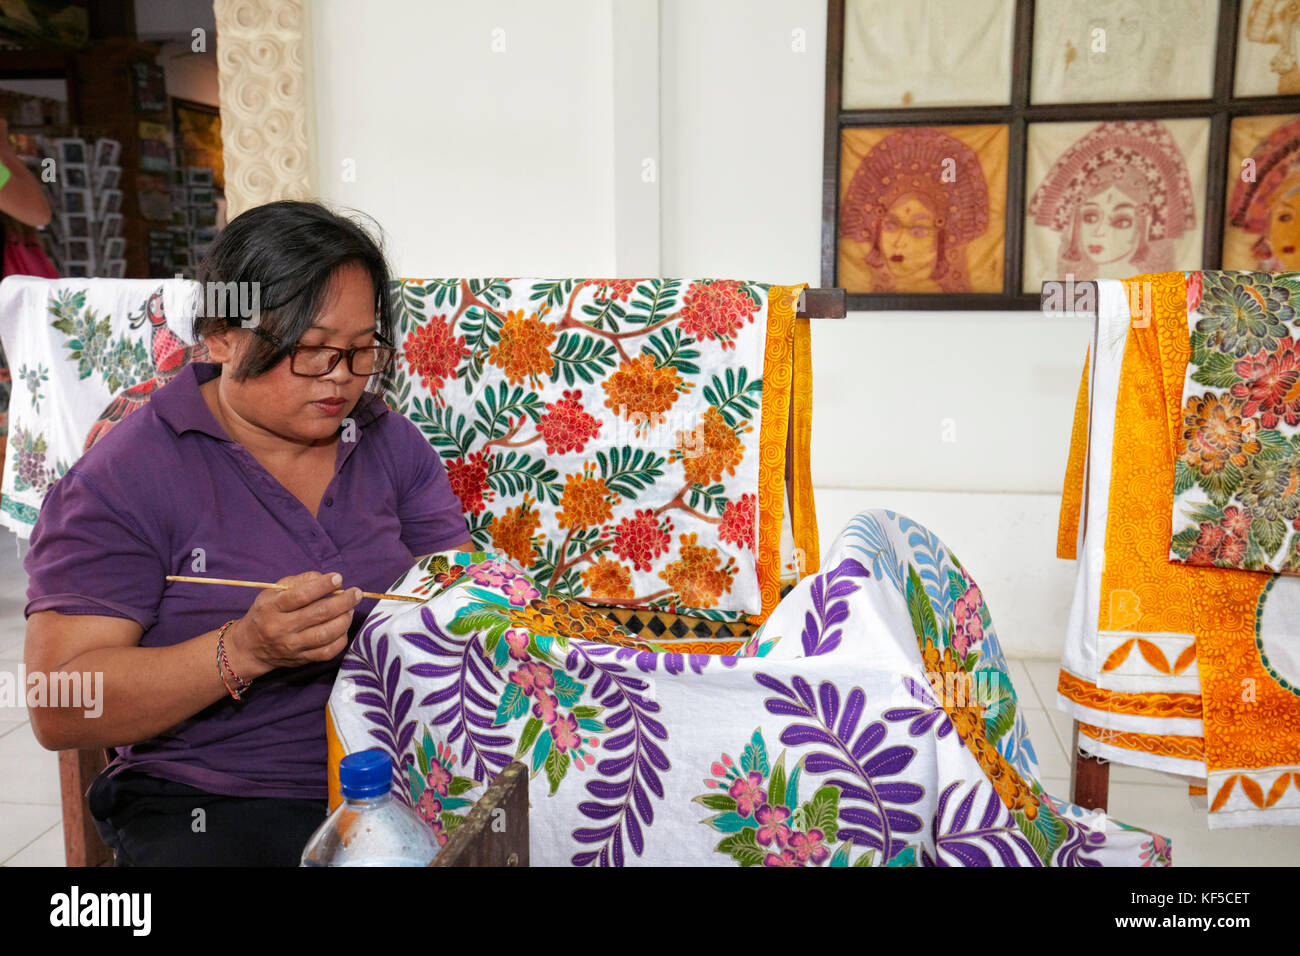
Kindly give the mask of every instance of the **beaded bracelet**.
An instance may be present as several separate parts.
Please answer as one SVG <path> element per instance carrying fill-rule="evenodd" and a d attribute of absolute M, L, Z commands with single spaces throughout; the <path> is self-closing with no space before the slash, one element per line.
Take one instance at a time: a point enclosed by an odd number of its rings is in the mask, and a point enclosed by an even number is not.
<path fill-rule="evenodd" d="M 236 700 L 240 700 L 243 693 L 249 689 L 251 682 L 246 681 L 235 672 L 228 659 L 224 646 L 224 637 L 227 630 L 238 621 L 232 620 L 225 623 L 218 632 L 217 655 L 216 659 L 219 675 L 231 696 Z M 227 671 L 236 684 L 232 687 L 226 676 Z"/>

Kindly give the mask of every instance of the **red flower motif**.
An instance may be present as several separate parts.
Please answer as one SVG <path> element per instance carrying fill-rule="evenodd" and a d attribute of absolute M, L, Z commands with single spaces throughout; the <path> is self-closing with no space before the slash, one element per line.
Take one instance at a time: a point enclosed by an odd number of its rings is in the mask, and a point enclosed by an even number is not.
<path fill-rule="evenodd" d="M 470 455 L 466 460 L 453 460 L 447 464 L 446 468 L 449 484 L 461 502 L 464 513 L 478 514 L 485 508 L 485 501 L 491 501 L 495 493 L 488 483 L 488 475 L 491 465 L 491 456 L 484 449 Z"/>
<path fill-rule="evenodd" d="M 586 284 L 598 286 L 595 297 L 599 301 L 607 301 L 612 298 L 627 302 L 630 293 L 636 288 L 637 280 L 633 279 L 598 279 L 594 280 L 588 280 Z"/>
<path fill-rule="evenodd" d="M 745 494 L 737 501 L 731 501 L 726 504 L 719 527 L 719 536 L 721 540 L 747 547 L 753 551 L 755 547 L 756 495 Z"/>
<path fill-rule="evenodd" d="M 1231 534 L 1243 537 L 1247 536 L 1252 520 L 1251 515 L 1240 507 L 1234 506 L 1228 506 L 1225 510 L 1221 524 L 1223 528 Z"/>
<path fill-rule="evenodd" d="M 542 415 L 538 423 L 538 430 L 546 444 L 548 454 L 572 451 L 582 451 L 586 443 L 596 437 L 601 426 L 599 421 L 584 410 L 580 403 L 581 390 L 569 391 L 565 390 L 560 400 L 546 405 L 546 413 Z"/>
<path fill-rule="evenodd" d="M 1262 351 L 1246 357 L 1235 363 L 1234 370 L 1244 381 L 1234 384 L 1231 389 L 1231 395 L 1246 400 L 1242 408 L 1242 415 L 1248 418 L 1260 413 L 1260 421 L 1264 428 L 1275 428 L 1280 418 L 1289 425 L 1300 425 L 1300 352 L 1294 339 L 1289 338 L 1282 341 L 1275 352 Z"/>
<path fill-rule="evenodd" d="M 672 526 L 670 521 L 666 522 L 667 529 L 661 527 L 658 515 L 651 509 L 637 510 L 633 518 L 624 518 L 611 530 L 606 530 L 606 536 L 614 536 L 612 550 L 621 558 L 632 563 L 637 570 L 650 570 L 652 560 L 667 551 L 671 540 L 669 532 Z"/>
<path fill-rule="evenodd" d="M 458 367 L 462 359 L 470 354 L 463 336 L 455 337 L 445 316 L 436 316 L 417 328 L 408 336 L 404 346 L 405 357 L 413 373 L 419 375 L 424 386 L 434 392 L 440 390 L 447 380 L 455 380 Z"/>
<path fill-rule="evenodd" d="M 1218 522 L 1204 521 L 1199 524 L 1199 535 L 1187 559 L 1189 564 L 1200 566 L 1230 566 L 1238 564 L 1244 559 L 1247 548 L 1247 538 L 1253 518 L 1248 512 L 1236 506 L 1230 506 L 1225 509 L 1223 518 Z"/>
<path fill-rule="evenodd" d="M 758 307 L 752 298 L 740 288 L 740 282 L 733 280 L 719 280 L 708 283 L 692 283 L 685 296 L 680 314 L 680 323 L 683 330 L 698 339 L 718 339 L 724 348 L 734 348 L 733 337 L 745 323 L 752 322 Z"/>

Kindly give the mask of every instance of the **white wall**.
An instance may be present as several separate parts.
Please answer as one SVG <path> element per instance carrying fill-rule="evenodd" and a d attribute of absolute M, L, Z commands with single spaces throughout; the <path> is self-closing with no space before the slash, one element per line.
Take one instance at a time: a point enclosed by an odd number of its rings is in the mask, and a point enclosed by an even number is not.
<path fill-rule="evenodd" d="M 394 266 L 403 274 L 637 275 L 656 244 L 662 274 L 818 283 L 826 12 L 824 0 L 658 0 L 658 78 L 629 56 L 609 56 L 634 31 L 651 43 L 641 0 L 615 14 L 606 0 L 558 0 L 539 5 L 492 0 L 471 4 L 391 0 L 373 3 L 374 19 L 349 16 L 347 0 L 314 0 L 312 21 L 322 198 L 361 208 L 377 217 L 392 238 Z M 813 323 L 814 405 L 812 466 L 824 547 L 860 508 L 889 506 L 935 528 L 982 584 L 1005 646 L 1014 655 L 1051 657 L 1060 654 L 1074 565 L 1054 558 L 1056 519 L 1073 407 L 1086 339 L 1084 322 L 1022 313 L 877 312 Z M 343 183 L 337 172 L 346 157 L 357 159 L 357 181 Z M 491 52 L 492 28 L 504 29 L 505 52 Z M 644 157 L 657 157 L 655 181 L 641 177 Z M 641 187 L 655 190 L 654 202 L 637 202 Z M 644 112 L 657 99 L 657 131 Z"/>
<path fill-rule="evenodd" d="M 368 0 L 362 13 L 356 0 L 314 0 L 310 6 L 321 197 L 372 214 L 390 235 L 393 267 L 405 275 L 611 275 L 614 263 L 612 176 L 613 139 L 611 6 L 603 0 L 498 0 L 471 3 L 419 0 Z"/>

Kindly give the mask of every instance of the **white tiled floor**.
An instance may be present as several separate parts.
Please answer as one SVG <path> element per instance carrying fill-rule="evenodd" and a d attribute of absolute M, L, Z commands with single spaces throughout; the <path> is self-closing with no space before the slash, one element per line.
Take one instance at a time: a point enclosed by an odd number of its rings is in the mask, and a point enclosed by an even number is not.
<path fill-rule="evenodd" d="M 1300 861 L 1300 828 L 1282 827 L 1211 831 L 1207 826 L 1205 811 L 1192 807 L 1182 780 L 1135 768 L 1112 764 L 1109 809 L 1114 818 L 1164 834 L 1172 839 L 1175 863 L 1180 866 L 1227 865 L 1291 866 Z M 24 711 L 0 708 L 0 866 L 62 866 L 64 851 L 56 754 L 38 746 Z M 1068 757 L 1072 728 L 1069 717 L 1054 708 L 1057 663 L 1049 660 L 1012 660 L 1012 676 L 1039 760 L 1045 787 L 1055 796 L 1068 797 L 1070 765 Z M 22 662 L 26 577 L 16 556 L 13 536 L 0 530 L 0 670 L 17 674 Z"/>

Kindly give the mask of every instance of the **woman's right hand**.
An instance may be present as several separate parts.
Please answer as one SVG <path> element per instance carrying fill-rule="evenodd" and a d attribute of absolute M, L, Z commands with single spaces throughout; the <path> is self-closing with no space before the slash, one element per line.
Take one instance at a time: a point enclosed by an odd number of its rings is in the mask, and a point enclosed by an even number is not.
<path fill-rule="evenodd" d="M 286 590 L 263 589 L 243 617 L 226 632 L 226 652 L 232 668 L 245 680 L 251 680 L 276 668 L 297 667 L 308 663 L 332 660 L 345 649 L 354 608 L 363 596 L 360 588 L 351 588 L 340 594 L 331 594 L 341 585 L 341 576 L 336 573 L 326 574 L 314 571 L 283 578 L 275 583 L 289 586 Z"/>

